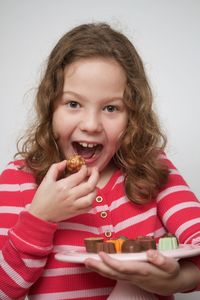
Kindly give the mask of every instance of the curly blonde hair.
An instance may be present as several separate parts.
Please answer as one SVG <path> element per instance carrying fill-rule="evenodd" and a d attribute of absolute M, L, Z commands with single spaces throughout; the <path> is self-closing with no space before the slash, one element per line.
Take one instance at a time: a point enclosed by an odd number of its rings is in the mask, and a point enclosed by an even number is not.
<path fill-rule="evenodd" d="M 52 130 L 52 118 L 54 110 L 54 103 L 60 97 L 62 93 L 64 78 L 64 67 L 81 58 L 100 57 L 114 58 L 123 68 L 126 74 L 127 80 L 127 85 L 125 90 L 124 99 L 129 116 L 128 124 L 122 139 L 120 148 L 113 158 L 115 163 L 122 171 L 125 175 L 125 190 L 127 197 L 136 203 L 144 203 L 149 201 L 155 197 L 160 187 L 166 183 L 169 171 L 167 167 L 159 158 L 160 153 L 163 151 L 166 144 L 166 139 L 161 130 L 156 116 L 152 108 L 152 93 L 147 78 L 142 61 L 135 48 L 128 38 L 120 32 L 115 30 L 105 23 L 92 23 L 77 26 L 63 36 L 52 51 L 48 59 L 46 70 L 39 86 L 36 97 L 35 106 L 37 114 L 37 120 L 27 132 L 25 136 L 25 140 L 19 139 L 23 142 L 21 150 L 18 142 L 18 153 L 25 159 L 26 163 L 35 175 L 37 183 L 39 184 L 52 164 L 61 160 L 61 155 L 54 138 Z"/>

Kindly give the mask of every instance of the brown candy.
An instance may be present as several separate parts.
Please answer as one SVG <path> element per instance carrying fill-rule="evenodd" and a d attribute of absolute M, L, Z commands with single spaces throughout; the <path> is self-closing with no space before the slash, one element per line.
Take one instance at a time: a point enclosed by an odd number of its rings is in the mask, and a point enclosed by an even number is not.
<path fill-rule="evenodd" d="M 137 238 L 137 240 L 140 244 L 142 251 L 145 251 L 151 249 L 156 249 L 156 243 L 155 239 L 151 236 L 141 236 Z"/>
<path fill-rule="evenodd" d="M 139 242 L 135 239 L 128 239 L 127 241 L 126 239 L 122 245 L 122 248 L 121 249 L 122 253 L 134 253 L 141 252 L 142 250 Z"/>
<path fill-rule="evenodd" d="M 126 237 L 122 237 L 115 239 L 108 240 L 104 241 L 104 239 L 100 237 L 97 237 L 85 238 L 84 241 L 86 247 L 86 251 L 92 253 L 97 253 L 101 251 L 103 251 L 107 253 L 135 253 L 149 250 L 150 249 L 156 249 L 156 242 L 153 236 L 140 236 L 134 239 L 127 239 Z"/>
<path fill-rule="evenodd" d="M 109 242 L 109 243 L 105 241 L 106 242 L 101 242 L 96 244 L 97 249 L 97 253 L 101 251 L 103 251 L 107 253 L 116 253 L 116 251 L 115 244 L 113 242 Z"/>
<path fill-rule="evenodd" d="M 128 253 L 132 253 L 145 251 L 151 249 L 156 249 L 156 242 L 154 238 L 150 236 L 141 236 L 134 239 L 129 239 L 125 241 L 124 242 L 122 245 L 122 252 Z"/>
<path fill-rule="evenodd" d="M 85 164 L 85 161 L 83 157 L 79 155 L 75 155 L 73 156 L 69 159 L 67 161 L 67 165 L 66 167 L 68 172 L 73 173 L 78 172 L 80 170 L 81 166 Z"/>
<path fill-rule="evenodd" d="M 85 237 L 84 242 L 86 249 L 86 251 L 89 253 L 97 253 L 97 245 L 98 243 L 102 243 L 103 242 L 103 238 L 99 237 L 89 237 L 91 238 L 86 238 Z"/>

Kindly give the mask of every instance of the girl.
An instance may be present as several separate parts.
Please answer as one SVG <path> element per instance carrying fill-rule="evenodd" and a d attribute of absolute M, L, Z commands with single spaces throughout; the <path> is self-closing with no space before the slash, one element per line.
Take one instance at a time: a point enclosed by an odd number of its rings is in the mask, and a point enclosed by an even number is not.
<path fill-rule="evenodd" d="M 126 281 L 143 291 L 146 299 L 173 299 L 172 293 L 194 290 L 200 282 L 200 258 L 178 261 L 166 257 L 155 251 L 148 251 L 148 262 L 120 262 L 100 253 L 102 261 L 86 260 L 86 265 L 60 262 L 55 259 L 55 253 L 68 249 L 81 249 L 85 237 L 98 236 L 108 239 L 123 235 L 132 238 L 142 235 L 152 235 L 157 239 L 166 232 L 175 233 L 181 243 L 191 243 L 200 234 L 200 204 L 173 165 L 165 156 L 164 151 L 166 140 L 159 127 L 157 119 L 152 109 L 152 96 L 142 62 L 132 43 L 122 34 L 116 31 L 106 24 L 84 24 L 73 29 L 61 38 L 49 56 L 46 71 L 38 89 L 36 101 L 37 120 L 29 130 L 18 153 L 19 157 L 9 164 L 0 177 L 0 244 L 1 248 L 0 265 L 0 299 L 21 299 L 27 295 L 29 299 L 108 299 L 117 280 Z M 80 154 L 85 160 L 86 164 L 77 173 L 66 176 L 66 160 L 74 154 Z M 133 288 L 131 298 L 136 297 Z"/>

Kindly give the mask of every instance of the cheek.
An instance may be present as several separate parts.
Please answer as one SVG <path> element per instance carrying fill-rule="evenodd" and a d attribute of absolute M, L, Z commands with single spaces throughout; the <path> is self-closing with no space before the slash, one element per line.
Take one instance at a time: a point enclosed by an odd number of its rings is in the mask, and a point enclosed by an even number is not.
<path fill-rule="evenodd" d="M 112 149 L 113 154 L 118 150 L 121 144 L 121 138 L 123 134 L 123 131 L 115 133 L 112 133 L 112 130 L 108 138 L 109 141 L 108 146 L 109 144 L 111 151 Z"/>
<path fill-rule="evenodd" d="M 55 117 L 53 117 L 52 124 L 52 128 L 55 139 L 58 140 L 60 138 L 64 137 L 64 134 L 65 136 L 67 132 L 65 122 L 63 122 L 62 118 L 57 118 L 55 114 Z"/>
<path fill-rule="evenodd" d="M 110 142 L 113 142 L 111 143 L 115 144 L 119 145 L 121 143 L 121 139 L 123 136 L 125 132 L 127 127 L 127 123 L 129 123 L 125 120 L 121 121 L 123 122 L 118 123 L 118 125 L 115 124 L 115 126 L 110 126 L 110 129 L 108 134 Z"/>
<path fill-rule="evenodd" d="M 59 122 L 57 122 L 57 119 L 53 117 L 52 122 L 52 129 L 54 137 L 56 140 L 59 138 Z"/>

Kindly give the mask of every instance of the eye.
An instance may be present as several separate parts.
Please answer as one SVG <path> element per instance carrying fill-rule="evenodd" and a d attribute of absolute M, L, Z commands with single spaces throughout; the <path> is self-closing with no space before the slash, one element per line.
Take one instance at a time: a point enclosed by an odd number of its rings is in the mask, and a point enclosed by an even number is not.
<path fill-rule="evenodd" d="M 114 112 L 118 110 L 118 108 L 114 105 L 109 105 L 107 106 L 103 109 L 108 111 L 106 112 Z"/>
<path fill-rule="evenodd" d="M 81 107 L 80 106 L 80 104 L 78 102 L 74 101 L 69 101 L 66 103 L 67 107 L 74 109 Z"/>

